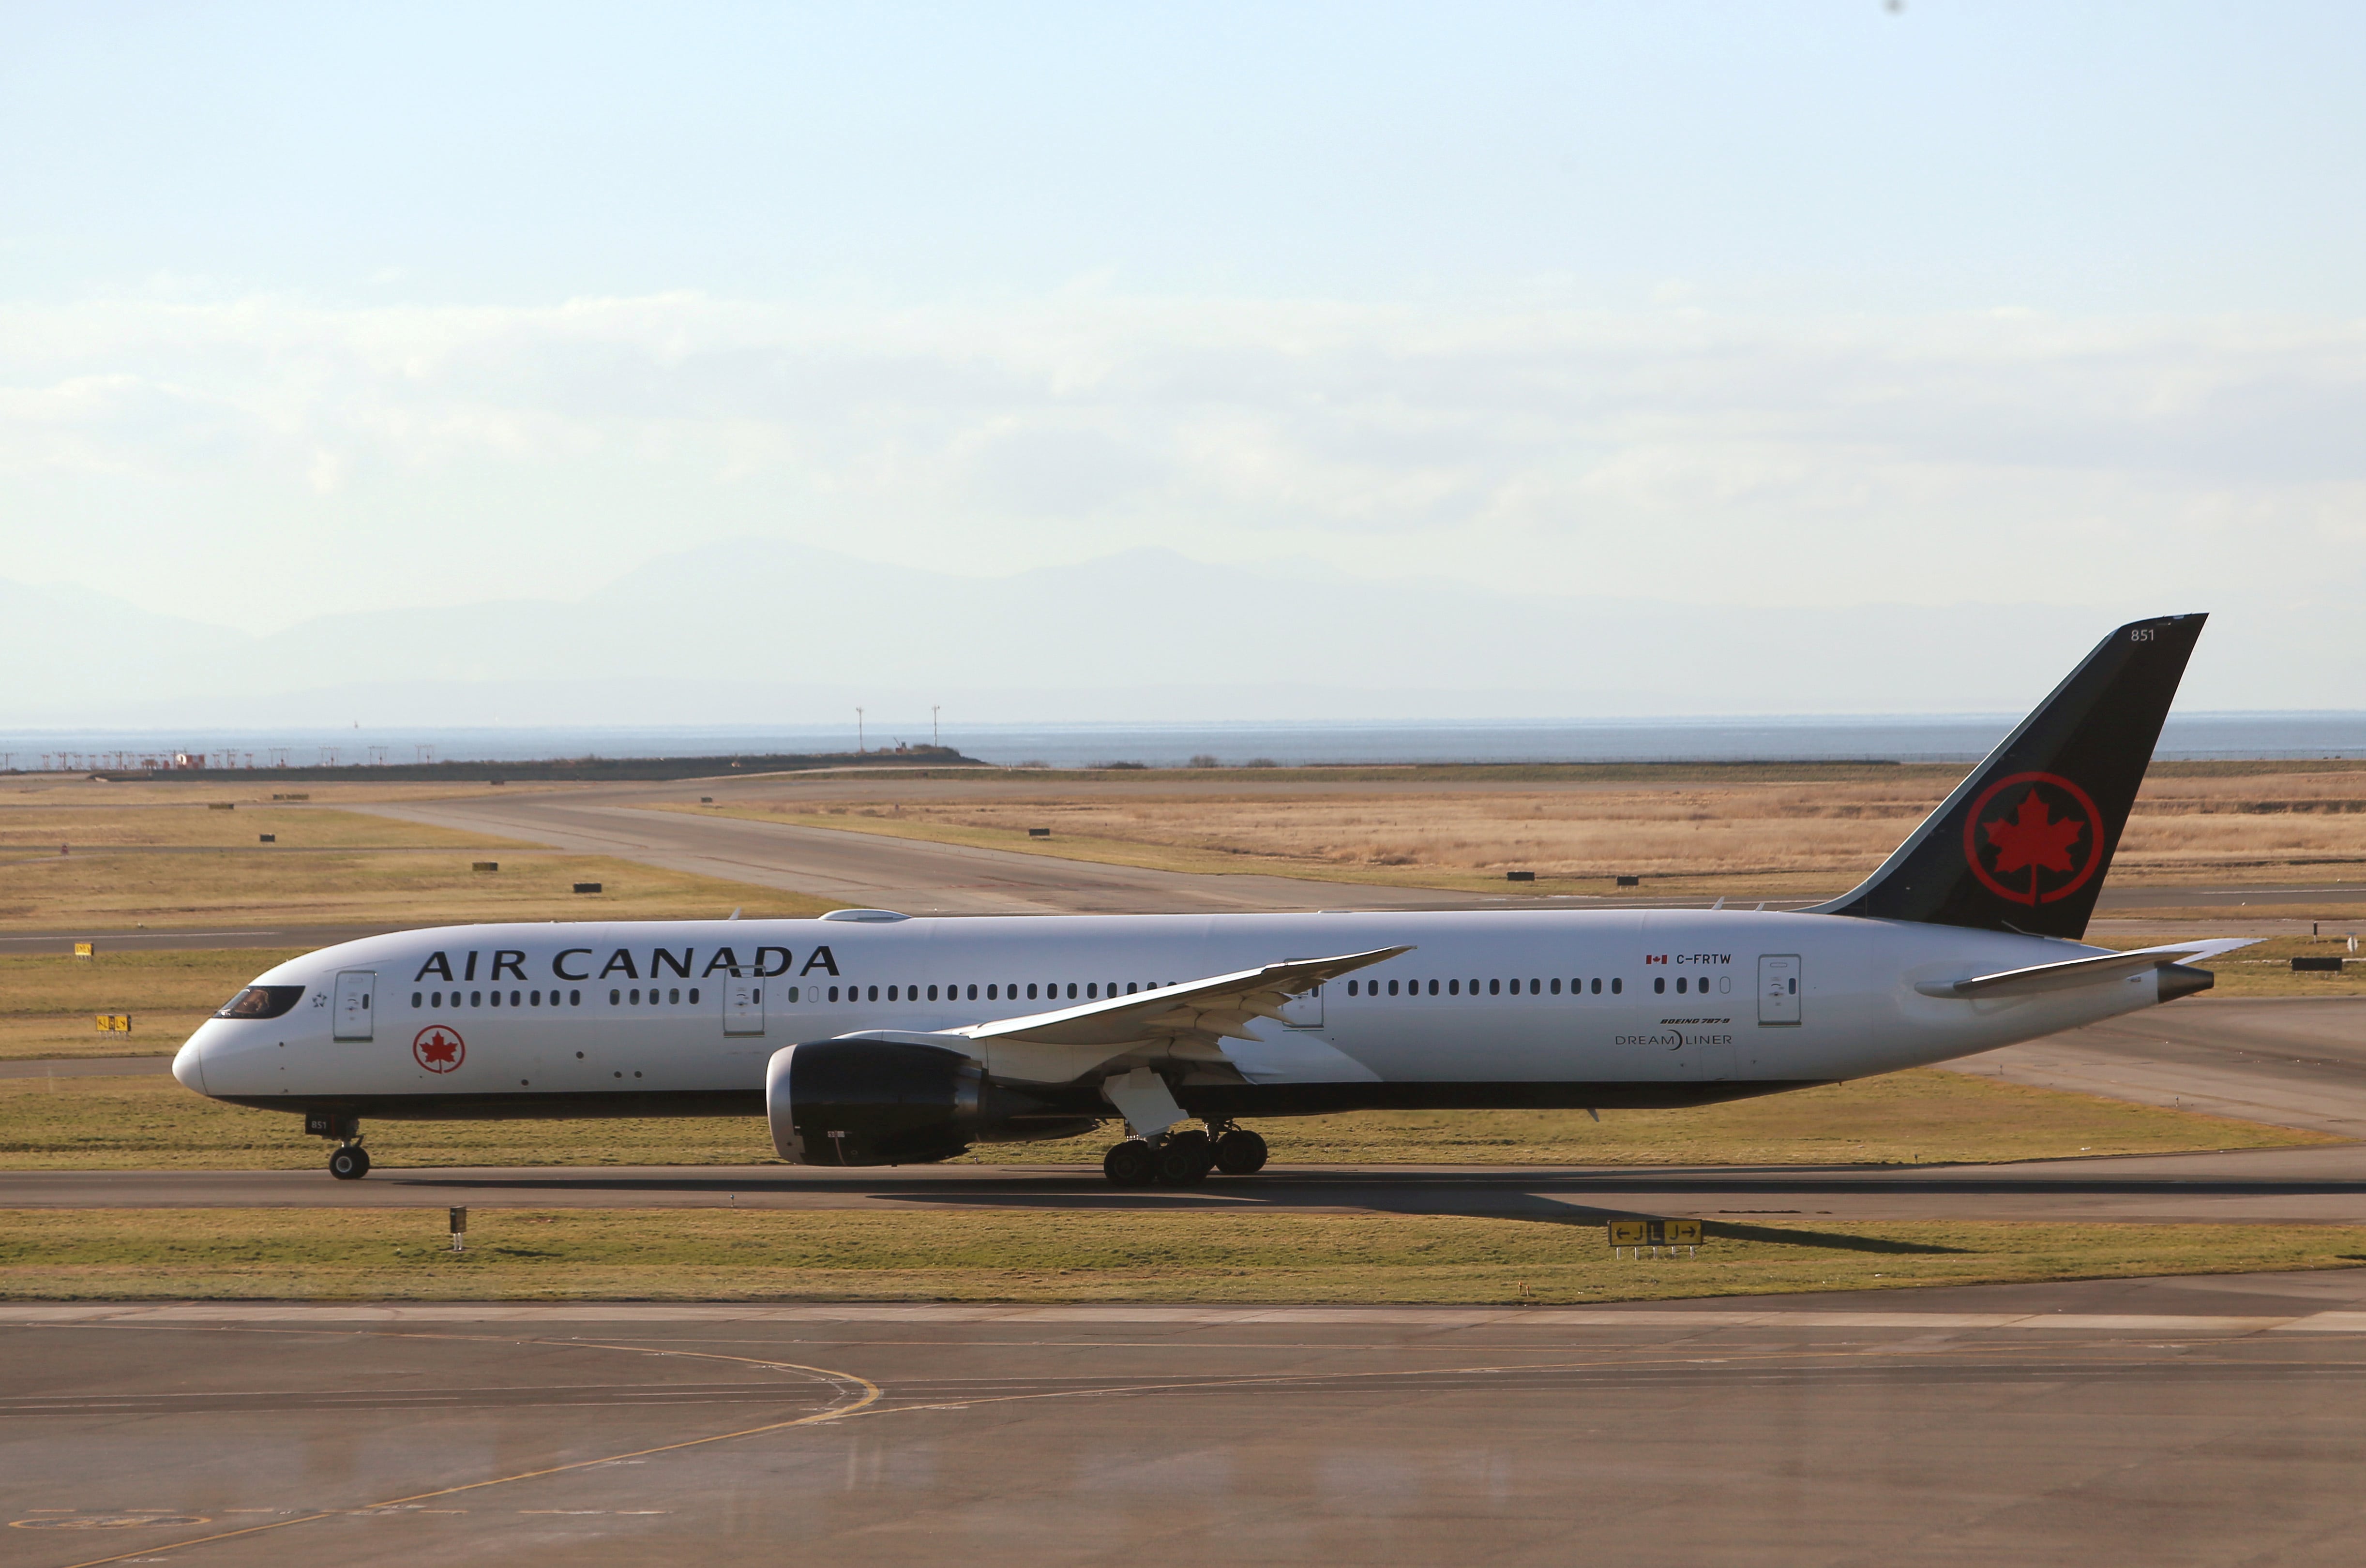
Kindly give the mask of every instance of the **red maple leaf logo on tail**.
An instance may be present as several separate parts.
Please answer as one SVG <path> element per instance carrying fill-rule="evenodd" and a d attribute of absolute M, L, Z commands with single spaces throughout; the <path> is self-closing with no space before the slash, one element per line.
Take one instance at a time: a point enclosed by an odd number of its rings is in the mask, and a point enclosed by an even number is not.
<path fill-rule="evenodd" d="M 2076 816 L 2051 822 L 2049 811 L 2034 788 L 2024 797 L 2015 816 L 1989 821 L 1983 825 L 1992 846 L 1998 850 L 1995 868 L 2000 875 L 2031 867 L 2067 873 L 2075 868 L 2069 851 L 2088 825 Z"/>
<path fill-rule="evenodd" d="M 1966 819 L 1964 846 L 1970 872 L 1995 895 L 2033 907 L 2069 897 L 2096 875 L 2103 860 L 2102 819 L 2090 796 L 2073 780 L 2056 774 L 2027 771 L 1989 783 L 1974 802 Z M 1992 817 L 1986 814 L 1991 803 L 2014 802 L 2011 812 Z"/>

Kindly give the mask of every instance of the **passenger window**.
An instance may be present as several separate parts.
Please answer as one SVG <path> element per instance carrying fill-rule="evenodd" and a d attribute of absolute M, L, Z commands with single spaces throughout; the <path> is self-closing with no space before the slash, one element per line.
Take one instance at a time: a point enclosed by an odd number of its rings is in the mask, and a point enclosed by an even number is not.
<path fill-rule="evenodd" d="M 682 999 L 680 988 L 669 988 L 668 1000 L 670 1003 L 679 1004 Z"/>
<path fill-rule="evenodd" d="M 1399 981 L 1392 980 L 1388 982 L 1388 995 L 1394 996 L 1399 993 Z"/>
<path fill-rule="evenodd" d="M 1071 1000 L 1077 999 L 1078 990 L 1076 982 L 1068 982 L 1066 989 L 1066 998 Z"/>
<path fill-rule="evenodd" d="M 1098 982 L 1087 984 L 1086 991 L 1087 999 L 1098 999 Z"/>
<path fill-rule="evenodd" d="M 1540 994 L 1541 990 L 1541 983 L 1538 979 L 1532 978 L 1529 982 L 1528 989 L 1531 995 Z M 1558 991 L 1558 981 L 1554 989 Z"/>
<path fill-rule="evenodd" d="M 1488 983 L 1490 995 L 1501 993 L 1501 983 L 1499 980 L 1491 980 Z"/>
<path fill-rule="evenodd" d="M 1027 1000 L 1036 1000 L 1038 995 L 1038 985 L 1034 983 L 1030 983 L 1027 989 Z"/>
<path fill-rule="evenodd" d="M 1664 993 L 1666 989 L 1666 981 L 1664 976 L 1654 979 L 1654 993 Z"/>
<path fill-rule="evenodd" d="M 1126 994 L 1132 995 L 1136 993 L 1136 982 L 1127 982 L 1126 989 Z"/>
<path fill-rule="evenodd" d="M 832 1002 L 836 1002 L 840 1000 L 839 988 L 836 986 L 830 986 L 828 992 L 828 1000 Z"/>
<path fill-rule="evenodd" d="M 991 1001 L 998 1000 L 998 985 L 991 983 L 986 986 L 986 1000 Z"/>
<path fill-rule="evenodd" d="M 1448 994 L 1452 995 L 1459 995 L 1460 991 L 1460 983 L 1459 980 L 1449 980 L 1448 983 Z"/>
<path fill-rule="evenodd" d="M 1556 978 L 1550 981 L 1550 994 L 1559 996 L 1561 992 L 1562 983 L 1560 979 Z"/>
<path fill-rule="evenodd" d="M 688 995 L 688 1001 L 693 1004 L 696 1004 L 700 1000 L 700 990 L 694 987 L 690 989 Z"/>
<path fill-rule="evenodd" d="M 971 984 L 966 987 L 966 1000 L 975 1001 L 978 999 L 978 989 L 976 985 Z"/>
<path fill-rule="evenodd" d="M 874 1002 L 879 1000 L 879 988 L 874 985 L 868 988 L 867 1000 Z"/>
<path fill-rule="evenodd" d="M 1611 980 L 1610 988 L 1613 994 L 1619 994 L 1623 992 L 1623 978 L 1614 977 Z M 1598 991 L 1601 984 L 1597 980 L 1594 983 L 1594 989 Z"/>
<path fill-rule="evenodd" d="M 580 1005 L 580 990 L 571 990 L 569 993 L 569 1005 Z"/>
<path fill-rule="evenodd" d="M 422 993 L 413 992 L 411 996 L 411 1005 L 415 1011 L 422 1005 Z"/>

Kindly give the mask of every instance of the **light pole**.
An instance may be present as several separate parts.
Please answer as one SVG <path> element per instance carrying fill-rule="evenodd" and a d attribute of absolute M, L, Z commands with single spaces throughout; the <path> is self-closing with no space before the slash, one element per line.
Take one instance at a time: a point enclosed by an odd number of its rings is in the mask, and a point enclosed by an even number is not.
<path fill-rule="evenodd" d="M 858 755 L 862 755 L 866 749 L 864 742 L 863 719 L 864 711 L 862 707 L 857 706 L 855 710 L 858 716 Z"/>
<path fill-rule="evenodd" d="M 939 724 L 939 715 L 941 711 L 941 705 L 931 704 L 932 722 L 932 746 L 941 745 L 941 735 Z"/>

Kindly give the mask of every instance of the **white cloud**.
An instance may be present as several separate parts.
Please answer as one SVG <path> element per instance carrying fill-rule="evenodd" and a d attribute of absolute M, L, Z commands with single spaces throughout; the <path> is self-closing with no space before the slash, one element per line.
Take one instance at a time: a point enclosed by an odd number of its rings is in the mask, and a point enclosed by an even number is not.
<path fill-rule="evenodd" d="M 1127 297 L 1093 286 L 1018 303 L 905 310 L 853 302 L 803 308 L 676 293 L 528 308 L 325 307 L 270 297 L 211 301 L 156 296 L 0 308 L 0 501 L 18 576 L 90 580 L 98 558 L 112 589 L 148 605 L 284 625 L 335 599 L 344 608 L 585 591 L 638 560 L 704 541 L 765 532 L 906 564 L 997 572 L 1156 542 L 1240 562 L 1305 553 L 1360 571 L 1719 603 L 2003 600 L 2160 609 L 2355 594 L 2366 510 L 2366 326 L 2295 320 L 2067 320 L 2022 312 L 1903 319 L 1749 319 L 1684 309 L 1628 312 Z M 241 595 L 265 560 L 277 592 Z"/>

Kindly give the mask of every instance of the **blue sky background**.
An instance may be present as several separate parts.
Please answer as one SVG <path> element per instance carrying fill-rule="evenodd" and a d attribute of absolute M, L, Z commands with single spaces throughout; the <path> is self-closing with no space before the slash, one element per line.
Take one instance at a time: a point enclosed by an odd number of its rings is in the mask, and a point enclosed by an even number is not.
<path fill-rule="evenodd" d="M 664 553 L 754 535 L 894 563 L 997 575 L 1155 543 L 1245 568 L 1309 558 L 1351 573 L 1718 604 L 2045 603 L 2085 616 L 2214 607 L 2225 636 L 2290 639 L 2329 703 L 2366 674 L 2366 513 L 2365 10 L 2345 6 L 1825 3 L 1401 6 L 0 5 L 0 577 L 88 586 L 152 609 L 269 630 L 321 611 L 582 594 Z"/>

